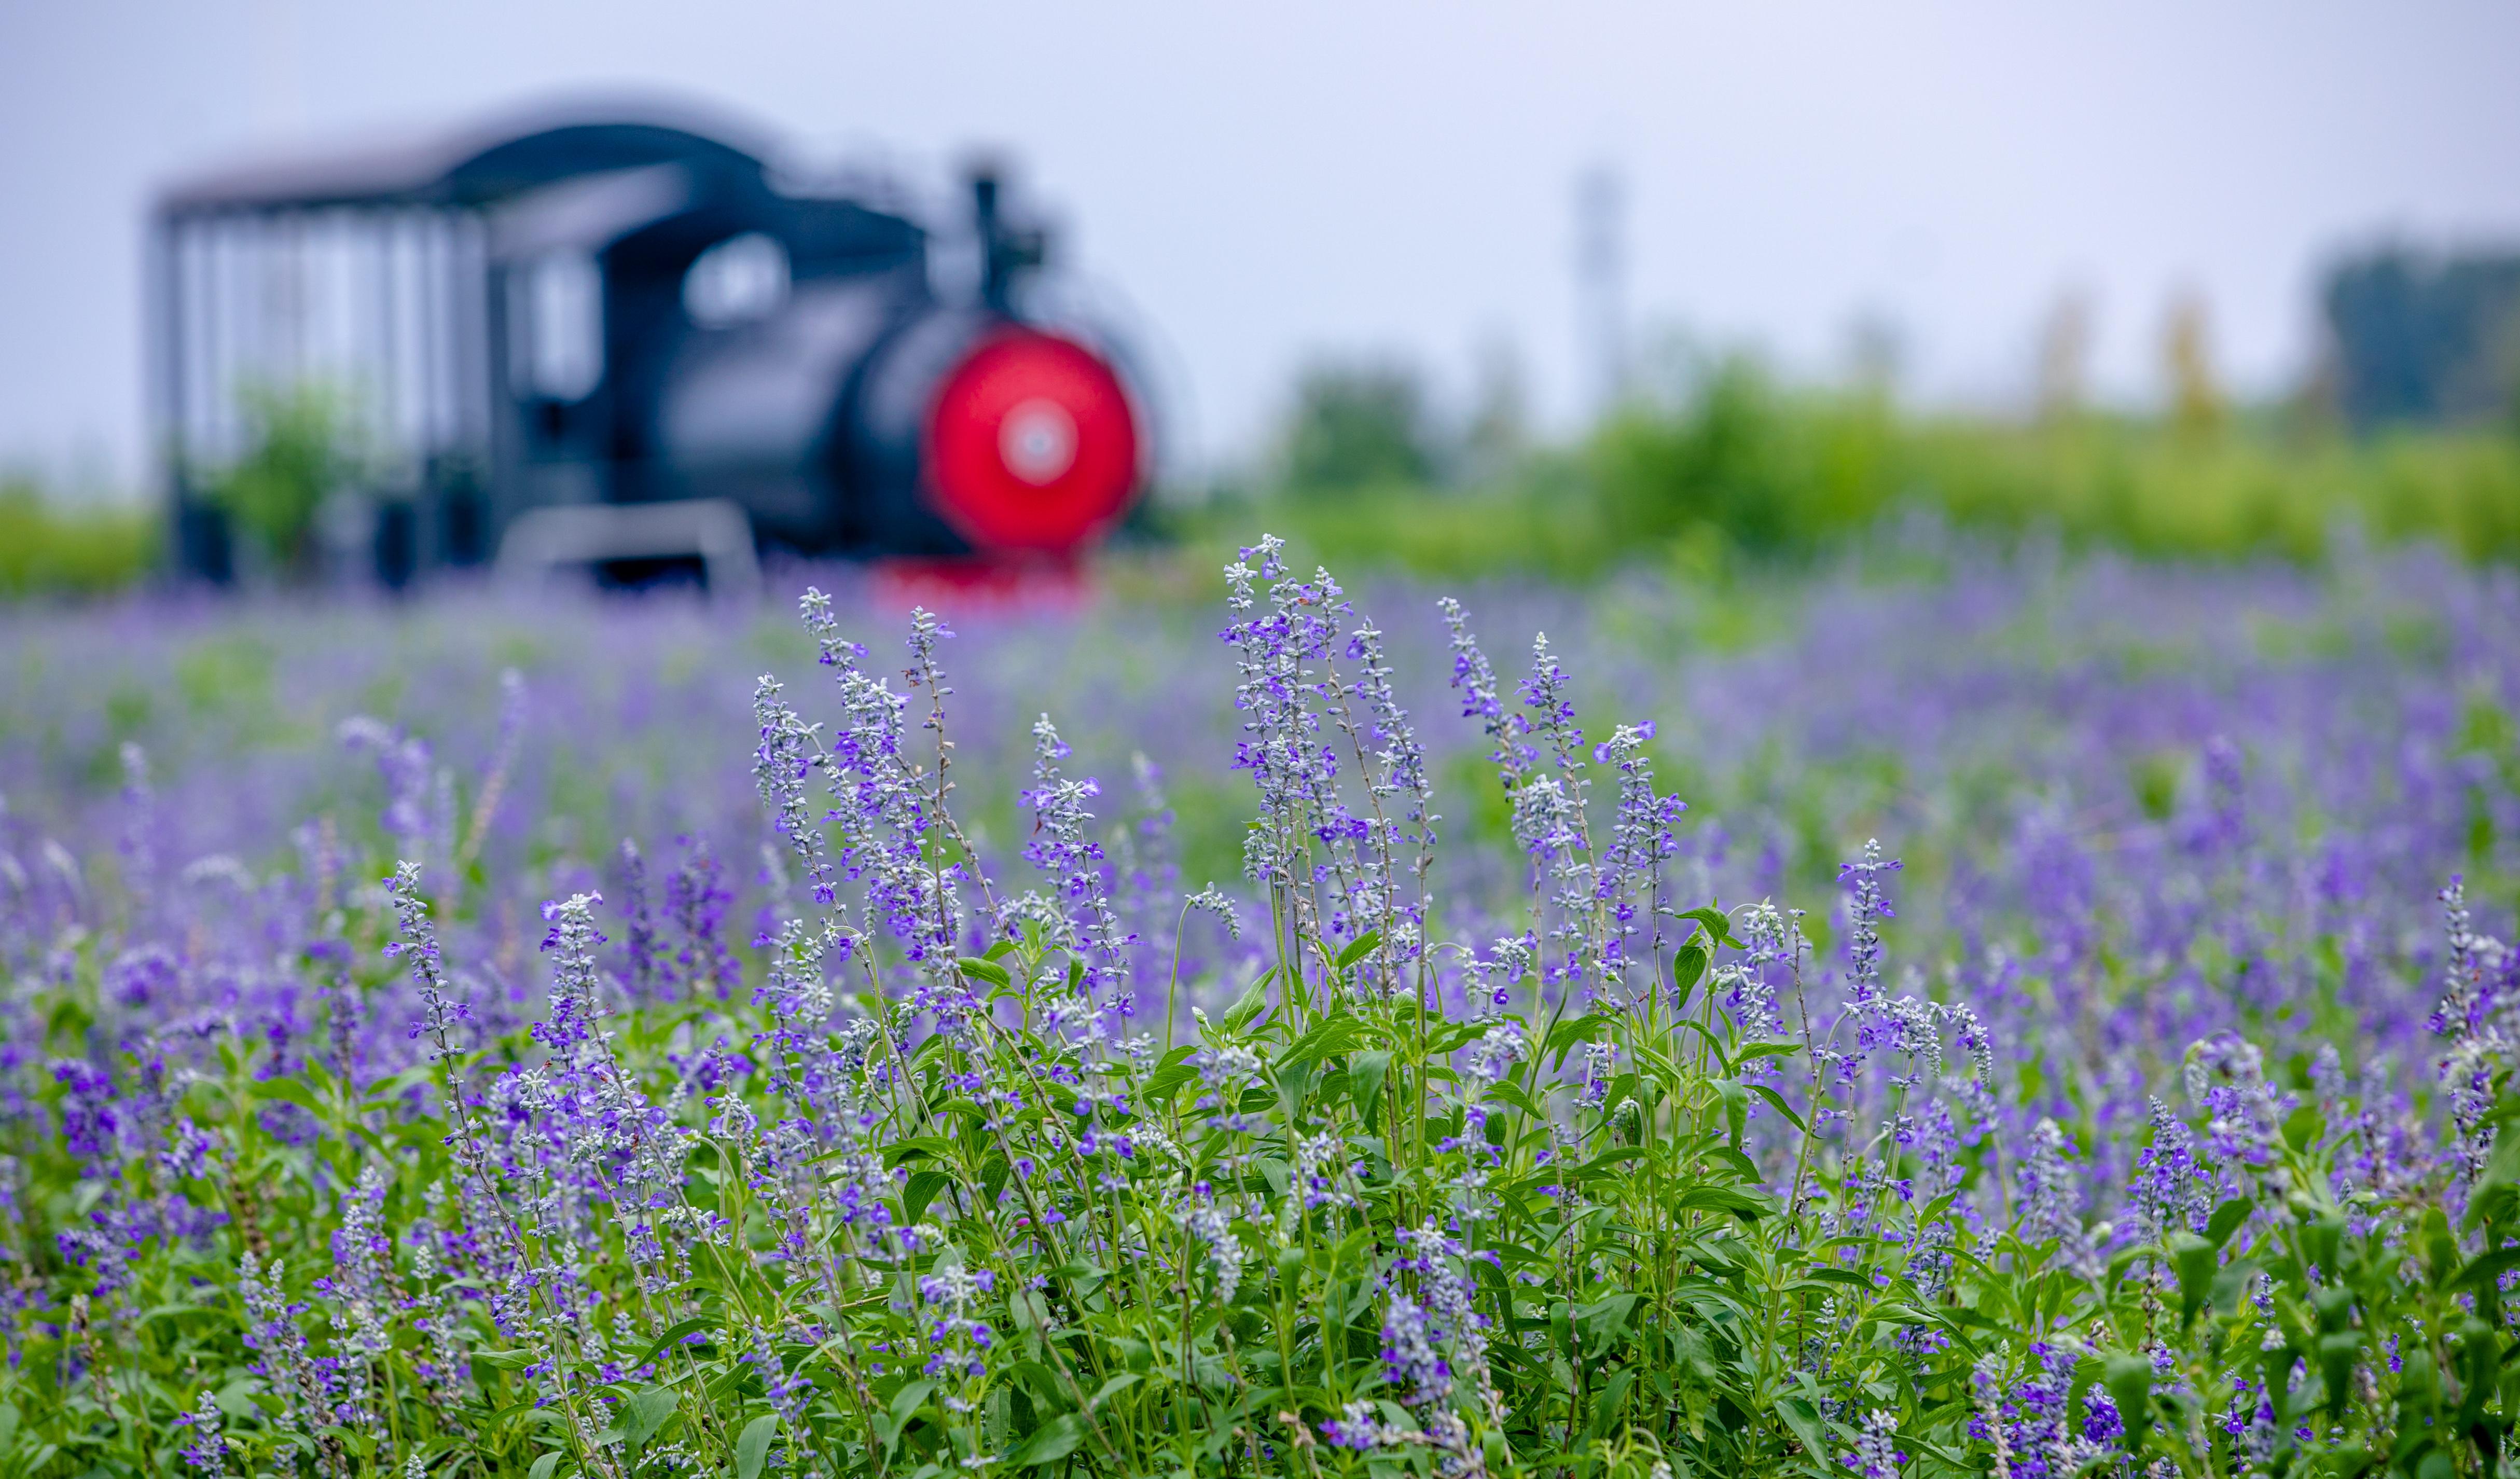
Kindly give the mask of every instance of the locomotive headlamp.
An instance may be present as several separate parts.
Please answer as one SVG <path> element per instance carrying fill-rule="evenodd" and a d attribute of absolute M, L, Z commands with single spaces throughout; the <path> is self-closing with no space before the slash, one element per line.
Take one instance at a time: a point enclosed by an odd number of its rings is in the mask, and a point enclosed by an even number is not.
<path fill-rule="evenodd" d="M 980 548 L 1058 552 L 1086 541 L 1119 515 L 1138 482 L 1141 447 L 1138 421 L 1120 380 L 1100 357 L 1068 338 L 1029 328 L 1003 328 L 981 340 L 940 381 L 928 416 L 925 459 L 929 494 L 939 515 L 962 536 Z"/>

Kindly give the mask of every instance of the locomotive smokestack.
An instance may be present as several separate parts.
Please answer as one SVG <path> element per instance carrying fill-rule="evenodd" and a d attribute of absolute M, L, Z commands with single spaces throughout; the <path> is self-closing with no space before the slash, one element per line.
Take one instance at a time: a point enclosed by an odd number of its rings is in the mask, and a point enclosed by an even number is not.
<path fill-rule="evenodd" d="M 1014 317 L 1013 292 L 1018 273 L 1042 265 L 1047 251 L 1043 232 L 1011 224 L 1005 209 L 1001 167 L 993 160 L 984 159 L 971 164 L 968 175 L 972 195 L 974 230 L 981 246 L 981 301 L 990 311 Z"/>
<path fill-rule="evenodd" d="M 969 176 L 972 196 L 974 231 L 980 245 L 982 268 L 981 299 L 988 308 L 999 313 L 1011 313 L 1011 276 L 999 246 L 1003 231 L 1001 216 L 1001 180 L 993 164 L 974 164 Z"/>

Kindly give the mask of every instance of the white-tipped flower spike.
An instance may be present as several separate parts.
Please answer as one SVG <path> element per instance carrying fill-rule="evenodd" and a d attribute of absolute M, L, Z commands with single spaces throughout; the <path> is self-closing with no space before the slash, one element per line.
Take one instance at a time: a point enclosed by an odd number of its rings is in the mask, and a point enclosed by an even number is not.
<path fill-rule="evenodd" d="M 221 1433 L 221 1413 L 212 1392 L 204 1388 L 194 1411 L 176 1419 L 177 1428 L 187 1430 L 186 1441 L 178 1448 L 179 1455 L 190 1467 L 208 1475 L 225 1475 L 229 1470 L 229 1448 Z"/>
<path fill-rule="evenodd" d="M 1025 858 L 1054 878 L 1061 912 L 1058 942 L 1073 952 L 1083 969 L 1083 985 L 1101 1008 L 1123 1020 L 1135 1011 L 1135 999 L 1125 980 L 1129 948 L 1137 938 L 1126 931 L 1111 902 L 1103 872 L 1103 850 L 1090 832 L 1094 815 L 1086 805 L 1102 793 L 1094 779 L 1068 780 L 1058 763 L 1071 753 L 1046 713 L 1032 727 L 1034 741 L 1033 784 L 1019 799 L 1034 815 L 1033 836 L 1024 849 Z"/>
<path fill-rule="evenodd" d="M 1238 906 L 1212 882 L 1204 888 L 1187 898 L 1187 903 L 1191 908 L 1215 915 L 1226 925 L 1230 938 L 1239 940 L 1241 936 L 1241 924 Z"/>

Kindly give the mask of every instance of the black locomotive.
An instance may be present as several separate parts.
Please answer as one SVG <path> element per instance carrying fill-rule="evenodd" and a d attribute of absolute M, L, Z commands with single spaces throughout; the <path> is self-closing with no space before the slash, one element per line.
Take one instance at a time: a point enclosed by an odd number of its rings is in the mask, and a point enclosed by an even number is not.
<path fill-rule="evenodd" d="M 383 582 L 496 559 L 627 563 L 708 555 L 730 542 L 857 556 L 1058 557 L 1092 540 L 1118 520 L 1144 482 L 1148 456 L 1140 400 L 1108 336 L 1027 313 L 1026 284 L 1044 258 L 1044 233 L 1013 215 L 993 173 L 970 178 L 968 221 L 938 232 L 921 226 L 881 179 L 820 189 L 792 184 L 719 130 L 612 114 L 495 128 L 423 144 L 222 172 L 178 183 L 158 198 L 153 231 L 156 392 L 179 568 L 213 582 L 236 577 L 239 542 L 214 479 L 253 435 L 238 405 L 243 385 L 323 381 L 341 386 L 363 448 L 351 525 L 333 542 L 363 551 Z"/>

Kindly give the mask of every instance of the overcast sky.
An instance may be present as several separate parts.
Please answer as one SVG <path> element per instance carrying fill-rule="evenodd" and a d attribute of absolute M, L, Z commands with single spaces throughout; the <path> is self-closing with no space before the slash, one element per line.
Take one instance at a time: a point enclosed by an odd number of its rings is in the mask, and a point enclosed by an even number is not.
<path fill-rule="evenodd" d="M 1897 326 L 1914 396 L 1998 403 L 2023 394 L 2037 323 L 2064 291 L 2088 291 L 2097 313 L 2096 381 L 2113 397 L 2150 395 L 2163 306 L 2182 288 L 2207 299 L 2224 371 L 2243 390 L 2288 383 L 2312 352 L 2316 271 L 2336 250 L 2393 235 L 2426 243 L 2520 242 L 2520 5 L 2279 3 L 2035 5 L 1457 3 L 782 4 L 471 0 L 4 3 L 0 22 L 0 462 L 136 478 L 143 463 L 138 243 L 153 183 L 246 153 L 442 124 L 564 89 L 665 89 L 758 121 L 808 162 L 880 156 L 935 182 L 972 146 L 1002 146 L 1062 220 L 1066 259 L 1132 305 L 1171 372 L 1194 454 L 1227 462 L 1260 445 L 1296 365 L 1318 351 L 1400 351 L 1463 394 L 1481 344 L 1512 345 L 1550 424 L 1571 422 L 1581 399 L 1573 268 L 1575 177 L 1592 160 L 1613 160 L 1627 181 L 1634 319 L 1759 346 L 1803 373 L 1834 372 L 1859 319 Z"/>

